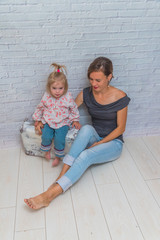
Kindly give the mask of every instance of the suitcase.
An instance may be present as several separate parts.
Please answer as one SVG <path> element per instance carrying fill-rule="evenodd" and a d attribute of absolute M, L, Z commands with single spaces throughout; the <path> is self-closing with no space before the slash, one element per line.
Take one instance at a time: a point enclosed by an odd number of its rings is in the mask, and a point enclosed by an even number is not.
<path fill-rule="evenodd" d="M 40 151 L 41 141 L 41 136 L 37 134 L 36 135 L 34 124 L 34 122 L 31 122 L 27 120 L 25 120 L 22 125 L 21 130 L 20 128 L 20 133 L 25 153 L 28 155 L 42 157 L 44 157 L 45 152 Z M 65 143 L 65 154 L 68 152 L 79 130 L 78 130 L 74 128 L 70 128 L 66 136 Z M 51 158 L 53 158 L 55 157 L 54 152 L 54 139 L 53 141 L 51 151 Z"/>

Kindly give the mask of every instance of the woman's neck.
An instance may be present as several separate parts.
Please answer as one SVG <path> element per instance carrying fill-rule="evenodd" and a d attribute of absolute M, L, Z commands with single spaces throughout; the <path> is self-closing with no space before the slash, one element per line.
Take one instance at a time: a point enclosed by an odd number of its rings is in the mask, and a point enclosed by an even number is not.
<path fill-rule="evenodd" d="M 93 91 L 94 95 L 99 96 L 104 96 L 108 95 L 112 87 L 108 85 L 108 86 L 104 88 L 100 91 L 95 91 L 92 87 L 92 93 Z"/>

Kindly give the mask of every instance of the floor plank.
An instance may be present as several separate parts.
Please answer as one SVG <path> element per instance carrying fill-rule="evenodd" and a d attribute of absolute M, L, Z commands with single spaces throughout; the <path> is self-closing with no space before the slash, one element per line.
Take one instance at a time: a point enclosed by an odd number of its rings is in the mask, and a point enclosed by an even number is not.
<path fill-rule="evenodd" d="M 24 198 L 37 195 L 45 190 L 55 181 L 59 174 L 63 165 L 62 161 L 56 168 L 51 167 L 52 161 L 49 162 L 42 158 L 25 155 L 22 148 L 0 150 L 0 231 L 0 239 L 9 240 L 32 239 L 37 240 L 50 240 L 54 239 L 63 240 L 98 240 L 96 239 L 113 240 L 159 240 L 160 232 L 160 172 L 159 168 L 160 164 L 160 136 L 146 136 L 142 137 L 126 138 L 122 155 L 119 159 L 110 163 L 100 165 L 96 165 L 87 170 L 80 180 L 65 193 L 57 198 L 46 208 L 35 211 L 28 208 L 24 203 Z"/>
<path fill-rule="evenodd" d="M 153 179 L 160 178 L 160 165 L 153 156 L 143 141 L 142 138 L 138 137 L 140 138 L 127 138 L 125 141 L 126 146 L 139 169 L 145 180 L 149 179 Z"/>
<path fill-rule="evenodd" d="M 74 240 L 78 240 L 78 238 L 76 226 L 73 209 L 71 195 L 70 196 L 70 191 L 69 189 L 66 193 L 62 194 L 57 198 L 51 202 L 49 206 L 45 209 L 46 217 L 46 222 L 47 240 L 51 240 L 56 239 L 61 240 L 65 239 Z M 46 190 L 53 182 L 53 173 L 51 172 L 45 172 L 44 176 L 45 188 Z M 52 169 L 55 173 L 54 169 L 56 168 Z"/>
<path fill-rule="evenodd" d="M 160 136 L 144 136 L 143 139 L 147 146 L 150 150 L 154 156 L 156 160 L 160 163 Z"/>
<path fill-rule="evenodd" d="M 45 229 L 39 229 L 41 230 L 37 229 L 39 230 L 31 230 L 20 232 L 16 232 L 15 237 L 15 239 L 13 240 L 46 240 L 45 233 Z"/>
<path fill-rule="evenodd" d="M 101 206 L 96 190 L 90 170 L 88 170 L 83 176 L 71 189 L 72 196 L 74 207 L 75 214 L 77 225 L 79 237 L 80 240 L 88 240 L 90 239 L 95 240 L 99 239 L 103 240 L 111 240 L 107 225 L 105 221 L 105 220 Z"/>
<path fill-rule="evenodd" d="M 20 165 L 19 183 L 18 188 L 17 204 L 16 219 L 16 231 L 19 231 L 43 228 L 45 227 L 44 214 L 44 209 L 37 211 L 31 209 L 24 204 L 24 198 L 31 197 L 43 192 L 43 185 L 42 164 L 42 158 L 34 157 L 25 155 L 23 151 L 21 152 Z"/>
<path fill-rule="evenodd" d="M 58 166 L 54 167 L 52 167 L 52 163 L 53 159 L 52 159 L 49 161 L 43 158 L 43 169 L 44 173 L 52 173 L 53 175 L 53 180 L 55 181 L 59 174 L 62 168 L 63 164 L 63 163 L 61 160 Z"/>
<path fill-rule="evenodd" d="M 137 169 L 135 164 L 126 148 L 124 147 L 122 155 L 118 160 L 114 161 L 113 165 L 114 165 L 116 171 L 124 190 L 129 203 L 135 216 L 139 226 L 145 239 L 146 240 L 159 240 L 160 232 L 160 209 L 148 188 L 145 182 Z"/>
<path fill-rule="evenodd" d="M 127 200 L 121 187 L 120 184 L 105 184 L 103 185 L 97 185 L 97 187 L 100 198 L 104 212 L 109 228 L 111 234 L 112 240 L 122 240 L 126 239 L 133 240 L 143 240 L 143 237 L 135 219 Z"/>
<path fill-rule="evenodd" d="M 119 181 L 116 174 L 112 164 L 112 162 L 109 162 L 111 163 L 96 165 L 92 166 L 91 169 L 92 174 L 97 185 L 98 184 L 105 184 L 118 183 Z"/>
<path fill-rule="evenodd" d="M 0 209 L 0 239 L 5 240 L 13 240 L 14 234 L 14 229 L 15 213 L 15 207 L 11 207 L 13 208 L 8 208 Z"/>
<path fill-rule="evenodd" d="M 20 152 L 20 148 L 15 148 L 7 150 L 1 150 L 0 152 L 1 156 L 0 161 L 0 208 L 7 207 L 11 207 L 16 206 L 17 188 L 18 178 L 19 162 Z"/>
<path fill-rule="evenodd" d="M 147 183 L 150 189 L 158 204 L 160 207 L 160 179 L 155 179 L 157 180 L 151 180 L 147 181 Z"/>

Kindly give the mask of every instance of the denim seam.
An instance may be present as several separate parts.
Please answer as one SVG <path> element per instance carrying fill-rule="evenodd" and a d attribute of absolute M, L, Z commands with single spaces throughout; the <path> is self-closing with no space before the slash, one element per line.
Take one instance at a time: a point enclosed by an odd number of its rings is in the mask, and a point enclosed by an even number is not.
<path fill-rule="evenodd" d="M 64 157 L 63 162 L 63 163 L 68 164 L 66 165 L 72 166 L 73 162 L 74 162 L 75 158 L 74 158 L 68 154 Z"/>
<path fill-rule="evenodd" d="M 58 183 L 61 187 L 63 190 L 64 193 L 71 185 L 72 187 L 72 183 L 68 177 L 64 176 L 63 176 L 58 180 L 55 182 Z"/>

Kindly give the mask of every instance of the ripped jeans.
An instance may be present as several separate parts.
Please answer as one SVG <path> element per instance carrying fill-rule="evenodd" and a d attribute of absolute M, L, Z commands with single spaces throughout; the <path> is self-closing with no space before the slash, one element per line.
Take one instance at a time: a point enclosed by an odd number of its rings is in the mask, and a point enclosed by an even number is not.
<path fill-rule="evenodd" d="M 123 142 L 121 140 L 117 139 L 112 140 L 112 141 L 100 144 L 89 149 L 86 149 L 94 143 L 99 141 L 102 139 L 97 133 L 95 129 L 90 125 L 84 125 L 80 130 L 70 149 L 69 153 L 64 157 L 63 162 L 68 165 L 71 166 L 69 170 L 65 173 L 65 175 L 60 178 L 57 182 L 62 188 L 64 192 L 77 181 L 79 180 L 79 179 L 87 169 L 90 166 L 94 164 L 99 164 L 109 162 L 114 160 L 120 157 L 122 150 L 123 146 Z"/>

